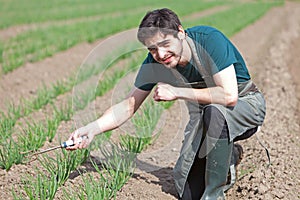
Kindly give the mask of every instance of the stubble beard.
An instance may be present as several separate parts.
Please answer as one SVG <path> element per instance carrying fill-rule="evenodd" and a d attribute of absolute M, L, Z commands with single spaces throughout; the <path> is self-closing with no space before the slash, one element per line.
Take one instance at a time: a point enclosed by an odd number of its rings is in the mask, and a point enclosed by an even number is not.
<path fill-rule="evenodd" d="M 170 63 L 168 64 L 162 63 L 164 66 L 171 69 L 172 68 L 176 68 L 177 64 L 178 66 L 181 60 L 182 59 L 183 59 L 182 55 L 183 51 L 183 44 L 182 40 L 180 40 L 181 42 L 181 48 L 180 52 L 176 54 L 176 53 L 173 52 L 172 55 L 173 59 L 176 59 L 174 60 Z M 173 63 L 174 61 L 174 65 Z"/>

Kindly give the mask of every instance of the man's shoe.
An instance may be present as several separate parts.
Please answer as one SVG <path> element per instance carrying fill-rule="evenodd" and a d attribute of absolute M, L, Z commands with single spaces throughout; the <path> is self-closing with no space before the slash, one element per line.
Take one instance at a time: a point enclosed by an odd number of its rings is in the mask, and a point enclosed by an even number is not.
<path fill-rule="evenodd" d="M 240 164 L 241 161 L 243 157 L 243 152 L 244 154 L 242 146 L 239 144 L 234 144 L 233 149 L 233 154 L 235 167 Z"/>

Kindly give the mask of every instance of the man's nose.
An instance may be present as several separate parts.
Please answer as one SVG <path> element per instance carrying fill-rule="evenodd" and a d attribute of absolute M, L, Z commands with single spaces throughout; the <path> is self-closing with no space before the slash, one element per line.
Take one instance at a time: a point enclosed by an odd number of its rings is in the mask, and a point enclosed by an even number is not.
<path fill-rule="evenodd" d="M 164 58 L 165 57 L 166 51 L 164 48 L 158 48 L 157 51 L 157 53 L 160 59 Z"/>

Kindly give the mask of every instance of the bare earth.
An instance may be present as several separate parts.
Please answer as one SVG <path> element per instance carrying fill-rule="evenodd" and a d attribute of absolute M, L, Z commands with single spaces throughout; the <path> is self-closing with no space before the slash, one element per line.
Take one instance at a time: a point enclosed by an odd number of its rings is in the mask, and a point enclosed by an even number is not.
<path fill-rule="evenodd" d="M 274 8 L 258 21 L 243 30 L 231 38 L 244 56 L 253 79 L 261 89 L 267 101 L 267 117 L 260 133 L 246 141 L 240 142 L 245 152 L 244 157 L 238 168 L 238 179 L 234 187 L 227 192 L 227 199 L 284 199 L 289 200 L 300 199 L 300 162 L 298 154 L 300 149 L 299 136 L 299 104 L 300 84 L 298 76 L 300 70 L 299 66 L 300 60 L 300 3 L 287 1 L 283 7 Z M 183 102 L 179 101 L 164 113 L 162 123 L 162 132 L 157 141 L 138 157 L 138 166 L 133 177 L 117 194 L 117 199 L 147 199 L 172 200 L 177 198 L 172 177 L 172 169 L 178 156 L 182 139 L 182 132 L 188 118 Z M 38 63 L 29 64 L 9 74 L 0 76 L 0 109 L 5 108 L 5 101 L 19 102 L 21 96 L 27 97 L 34 96 L 37 88 L 42 82 L 49 83 L 59 80 L 76 70 L 86 55 L 98 44 L 82 44 Z M 20 165 L 14 167 L 8 172 L 0 170 L 0 193 L 1 199 L 12 199 L 11 189 L 19 182 L 20 175 L 31 170 L 31 166 Z M 111 102 L 109 97 L 114 96 L 112 92 L 103 97 L 97 99 L 101 104 L 99 112 L 108 107 Z M 270 150 L 271 164 L 269 167 L 265 150 L 260 146 L 257 137 Z M 59 133 L 66 132 L 72 126 L 72 122 L 60 125 Z M 75 179 L 67 181 L 66 185 L 73 186 L 79 183 Z M 61 199 L 58 191 L 57 199 Z M 116 135 L 121 130 L 115 130 Z"/>

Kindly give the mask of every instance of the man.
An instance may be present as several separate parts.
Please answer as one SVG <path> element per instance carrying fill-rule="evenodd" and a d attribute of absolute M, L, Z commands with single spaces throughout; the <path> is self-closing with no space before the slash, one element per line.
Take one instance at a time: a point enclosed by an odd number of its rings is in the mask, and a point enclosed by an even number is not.
<path fill-rule="evenodd" d="M 214 28 L 206 26 L 197 26 L 184 30 L 176 14 L 168 9 L 158 9 L 146 14 L 139 27 L 138 38 L 148 49 L 149 53 L 142 65 L 136 78 L 135 85 L 126 99 L 107 110 L 100 118 L 84 127 L 80 128 L 70 135 L 70 139 L 76 141 L 79 137 L 86 136 L 86 139 L 72 147 L 67 148 L 71 150 L 87 147 L 96 135 L 109 130 L 115 129 L 132 117 L 154 87 L 153 100 L 158 101 L 171 101 L 179 99 L 186 99 L 190 120 L 185 131 L 185 137 L 179 158 L 174 169 L 174 176 L 176 188 L 180 199 L 225 199 L 224 193 L 226 186 L 229 171 L 234 172 L 230 165 L 235 167 L 241 156 L 241 149 L 232 144 L 238 140 L 247 138 L 254 134 L 259 126 L 263 123 L 265 112 L 265 102 L 263 96 L 251 80 L 248 70 L 242 57 L 236 48 L 221 32 Z M 231 182 L 233 182 L 235 173 L 231 173 Z"/>

